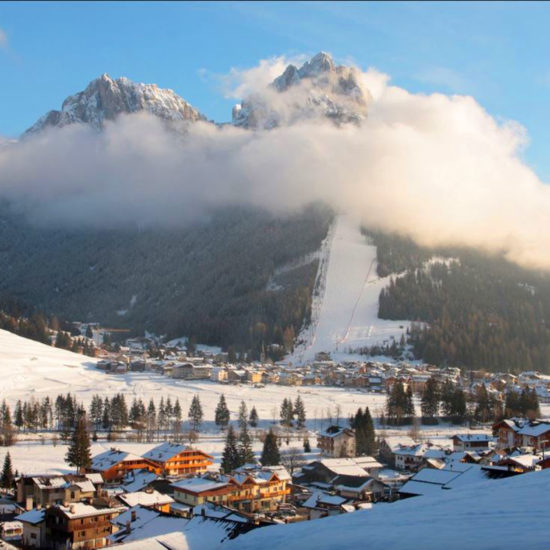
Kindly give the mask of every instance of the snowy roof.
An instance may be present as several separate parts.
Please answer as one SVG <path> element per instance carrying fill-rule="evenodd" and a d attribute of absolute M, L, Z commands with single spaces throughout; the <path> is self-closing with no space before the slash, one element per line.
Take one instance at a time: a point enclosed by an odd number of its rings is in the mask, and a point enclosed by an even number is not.
<path fill-rule="evenodd" d="M 67 506 L 58 505 L 57 508 L 62 511 L 65 515 L 71 519 L 95 516 L 125 511 L 127 508 L 123 506 L 108 508 L 106 507 L 100 508 L 90 505 L 82 503 L 74 503 Z"/>
<path fill-rule="evenodd" d="M 125 461 L 130 461 L 141 460 L 143 457 L 116 449 L 111 449 L 93 457 L 91 468 L 98 471 L 105 471 L 119 463 Z"/>
<path fill-rule="evenodd" d="M 424 495 L 439 494 L 441 490 L 452 489 L 460 486 L 482 482 L 487 480 L 486 472 L 478 465 L 466 464 L 461 464 L 460 468 L 455 467 L 452 469 L 448 468 L 442 469 L 423 468 L 401 487 L 400 492 L 409 494 Z"/>
<path fill-rule="evenodd" d="M 104 482 L 102 475 L 99 473 L 86 473 L 85 476 L 88 479 L 93 483 L 96 484 L 103 484 Z"/>
<path fill-rule="evenodd" d="M 220 489 L 226 487 L 228 483 L 225 481 L 218 481 L 200 477 L 191 477 L 193 478 L 184 479 L 180 481 L 173 483 L 172 485 L 175 489 L 179 489 L 186 490 L 194 492 L 199 492 L 210 491 Z"/>
<path fill-rule="evenodd" d="M 158 462 L 164 462 L 172 458 L 180 453 L 191 449 L 187 446 L 170 442 L 165 442 L 155 447 L 143 455 L 143 457 Z"/>
<path fill-rule="evenodd" d="M 523 435 L 534 437 L 538 437 L 550 431 L 550 423 L 543 422 L 539 423 L 532 423 L 526 425 L 520 429 L 517 433 Z"/>
<path fill-rule="evenodd" d="M 492 436 L 487 434 L 457 434 L 452 437 L 457 439 L 462 442 L 489 442 L 493 440 Z"/>
<path fill-rule="evenodd" d="M 319 432 L 317 436 L 324 437 L 335 438 L 345 433 L 350 435 L 354 433 L 352 429 L 338 426 L 329 426 L 329 427 Z"/>
<path fill-rule="evenodd" d="M 131 542 L 126 542 L 116 546 L 118 548 L 122 548 L 125 550 L 190 550 L 185 535 L 180 532 L 174 532 Z"/>
<path fill-rule="evenodd" d="M 157 474 L 150 472 L 146 470 L 142 469 L 143 470 L 133 470 L 127 474 L 121 486 L 125 491 L 129 493 L 139 491 L 147 487 L 150 483 L 158 478 Z"/>
<path fill-rule="evenodd" d="M 45 509 L 34 509 L 29 511 L 28 511 L 21 514 L 16 517 L 17 520 L 20 521 L 32 524 L 36 524 L 42 522 L 45 516 Z"/>
<path fill-rule="evenodd" d="M 126 504 L 131 507 L 139 505 L 146 507 L 148 506 L 163 505 L 172 503 L 174 500 L 170 496 L 162 494 L 155 490 L 150 492 L 143 492 L 126 493 L 119 496 L 120 499 Z"/>
<path fill-rule="evenodd" d="M 39 476 L 31 478 L 36 486 L 42 490 L 47 489 L 60 489 L 66 486 L 66 479 L 62 476 Z"/>
<path fill-rule="evenodd" d="M 308 508 L 315 508 L 321 505 L 340 506 L 348 501 L 348 499 L 337 495 L 331 495 L 322 491 L 314 491 L 310 497 L 302 504 L 303 507 Z"/>
<path fill-rule="evenodd" d="M 357 465 L 354 459 L 350 458 L 335 458 L 331 459 L 324 459 L 319 462 L 336 475 L 343 475 L 363 477 L 367 477 L 368 475 L 365 469 Z"/>
<path fill-rule="evenodd" d="M 393 452 L 401 446 L 410 447 L 417 445 L 417 444 L 411 437 L 407 436 L 393 436 L 384 438 L 384 441 L 389 448 Z"/>

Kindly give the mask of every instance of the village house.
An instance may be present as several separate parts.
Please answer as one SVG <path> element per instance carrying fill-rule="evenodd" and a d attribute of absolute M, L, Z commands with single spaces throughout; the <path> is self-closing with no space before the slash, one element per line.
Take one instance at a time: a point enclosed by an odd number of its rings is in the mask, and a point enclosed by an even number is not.
<path fill-rule="evenodd" d="M 494 438 L 487 434 L 457 434 L 452 437 L 454 451 L 481 451 L 489 449 Z"/>
<path fill-rule="evenodd" d="M 122 506 L 112 508 L 98 507 L 81 503 L 75 503 L 68 506 L 57 505 L 46 508 L 45 519 L 46 540 L 53 550 L 64 550 L 68 548 L 77 549 L 81 548 L 91 550 L 108 546 L 108 537 L 113 533 L 115 528 L 111 521 L 127 508 Z"/>
<path fill-rule="evenodd" d="M 191 380 L 210 379 L 211 375 L 212 365 L 208 364 L 196 364 L 187 362 L 185 363 L 177 363 L 173 365 L 171 374 L 172 378 Z"/>
<path fill-rule="evenodd" d="M 510 419 L 504 419 L 498 422 L 493 425 L 493 432 L 497 437 L 497 448 L 532 447 L 534 451 L 543 450 L 550 448 L 550 422 L 539 420 L 530 420 L 514 418 Z"/>
<path fill-rule="evenodd" d="M 209 502 L 220 505 L 233 507 L 240 511 L 248 513 L 275 510 L 279 504 L 284 503 L 290 492 L 289 482 L 290 477 L 287 471 L 281 467 L 236 471 L 231 475 L 194 477 L 182 480 L 173 484 L 174 492 L 174 498 L 179 502 L 193 507 Z"/>
<path fill-rule="evenodd" d="M 333 425 L 320 432 L 317 437 L 317 443 L 322 455 L 336 458 L 343 457 L 354 457 L 356 453 L 355 431 L 350 428 L 345 428 Z"/>
<path fill-rule="evenodd" d="M 170 442 L 164 442 L 143 455 L 144 458 L 154 463 L 159 469 L 162 474 L 169 476 L 179 476 L 204 473 L 213 463 L 213 457 L 202 451 L 183 445 Z"/>
<path fill-rule="evenodd" d="M 42 548 L 45 544 L 45 509 L 32 509 L 17 516 L 17 520 L 23 525 L 22 545 L 27 548 Z"/>
<path fill-rule="evenodd" d="M 113 448 L 93 457 L 91 467 L 86 471 L 89 473 L 100 473 L 105 482 L 115 482 L 122 481 L 129 471 L 143 469 L 158 473 L 161 468 L 158 464 L 148 459 L 126 452 Z"/>
<path fill-rule="evenodd" d="M 410 448 L 416 446 L 416 442 L 408 436 L 393 436 L 384 438 L 380 443 L 379 450 L 379 455 L 382 461 L 392 466 L 396 466 L 396 459 L 395 452 L 402 448 Z"/>
<path fill-rule="evenodd" d="M 127 506 L 131 508 L 139 506 L 156 510 L 166 513 L 170 513 L 172 503 L 174 503 L 174 499 L 167 495 L 161 493 L 151 488 L 141 491 L 130 493 L 125 493 L 118 495 L 118 498 Z"/>
<path fill-rule="evenodd" d="M 28 476 L 21 476 L 16 482 L 16 494 L 17 502 L 27 510 L 34 508 L 43 508 L 55 504 L 71 503 L 91 499 L 103 485 L 103 478 L 97 474 L 73 475 L 69 474 L 64 476 L 58 475 Z"/>

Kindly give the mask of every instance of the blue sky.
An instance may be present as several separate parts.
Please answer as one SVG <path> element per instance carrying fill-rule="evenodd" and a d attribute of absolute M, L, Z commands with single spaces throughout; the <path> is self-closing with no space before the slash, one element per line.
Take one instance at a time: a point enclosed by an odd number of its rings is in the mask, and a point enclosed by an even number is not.
<path fill-rule="evenodd" d="M 233 99 L 224 98 L 215 75 L 227 74 L 232 67 L 245 68 L 256 65 L 260 59 L 280 55 L 314 54 L 321 50 L 331 52 L 338 61 L 351 60 L 363 68 L 373 66 L 390 75 L 393 83 L 414 92 L 441 92 L 473 95 L 496 119 L 515 119 L 526 127 L 531 141 L 523 156 L 545 182 L 550 182 L 550 156 L 546 153 L 550 139 L 550 3 L 472 3 L 421 3 L 417 2 L 317 3 L 254 3 L 98 2 L 46 2 L 42 3 L 4 2 L 0 4 L 0 73 L 2 77 L 2 100 L 0 104 L 0 135 L 17 136 L 50 108 L 59 108 L 65 96 L 80 90 L 103 72 L 173 89 L 211 118 L 220 121 L 229 120 Z"/>

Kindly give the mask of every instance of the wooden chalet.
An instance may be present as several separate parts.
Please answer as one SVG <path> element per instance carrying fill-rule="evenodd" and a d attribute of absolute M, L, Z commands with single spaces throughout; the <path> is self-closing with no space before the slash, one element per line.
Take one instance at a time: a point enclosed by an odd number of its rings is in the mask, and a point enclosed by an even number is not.
<path fill-rule="evenodd" d="M 92 466 L 86 471 L 90 473 L 100 473 L 106 482 L 115 482 L 122 481 L 127 474 L 133 470 L 147 470 L 158 474 L 162 470 L 157 463 L 143 457 L 119 450 L 113 448 L 92 458 Z"/>
<path fill-rule="evenodd" d="M 143 455 L 143 458 L 148 460 L 155 464 L 161 473 L 168 476 L 179 476 L 200 474 L 206 472 L 209 466 L 213 465 L 213 457 L 202 451 L 178 444 L 170 442 L 164 442 Z"/>

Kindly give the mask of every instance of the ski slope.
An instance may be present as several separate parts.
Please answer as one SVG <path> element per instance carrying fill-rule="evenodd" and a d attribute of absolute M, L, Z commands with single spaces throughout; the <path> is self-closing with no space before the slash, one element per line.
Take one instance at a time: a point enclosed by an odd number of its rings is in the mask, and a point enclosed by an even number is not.
<path fill-rule="evenodd" d="M 311 325 L 299 334 L 298 341 L 303 341 L 288 359 L 297 365 L 312 360 L 318 352 L 330 352 L 335 359 L 351 358 L 348 350 L 378 344 L 391 344 L 394 338 L 398 341 L 410 325 L 410 321 L 399 321 L 383 320 L 378 318 L 378 300 L 381 290 L 389 284 L 390 277 L 381 278 L 377 276 L 376 246 L 370 245 L 360 230 L 360 222 L 349 215 L 343 214 L 337 216 L 322 248 L 326 255 L 325 261 L 321 262 L 319 280 L 320 284 L 319 297 L 313 300 Z"/>

